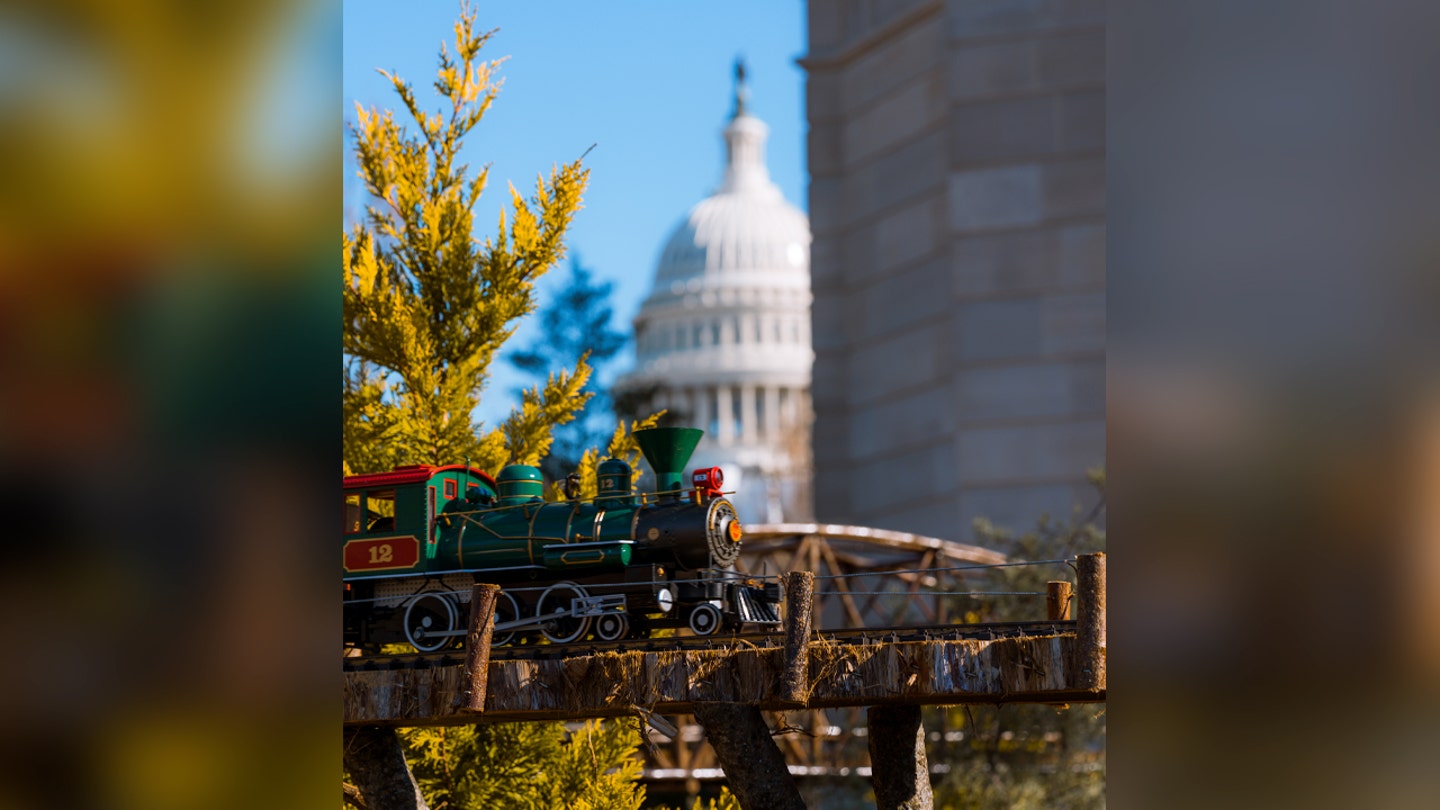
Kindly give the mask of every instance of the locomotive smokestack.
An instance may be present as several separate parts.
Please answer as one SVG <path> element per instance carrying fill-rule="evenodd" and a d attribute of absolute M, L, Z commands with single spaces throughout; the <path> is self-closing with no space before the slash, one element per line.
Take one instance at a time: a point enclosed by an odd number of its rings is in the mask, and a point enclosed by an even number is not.
<path fill-rule="evenodd" d="M 704 432 L 695 428 L 652 428 L 636 431 L 632 434 L 655 474 L 657 492 L 672 492 L 682 488 L 683 470 Z M 667 498 L 679 497 L 673 494 Z"/>

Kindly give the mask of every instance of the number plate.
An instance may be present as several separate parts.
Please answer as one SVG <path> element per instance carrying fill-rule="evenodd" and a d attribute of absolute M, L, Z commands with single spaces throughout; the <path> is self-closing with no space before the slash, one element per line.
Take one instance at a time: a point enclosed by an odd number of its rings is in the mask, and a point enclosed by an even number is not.
<path fill-rule="evenodd" d="M 419 559 L 419 547 L 417 539 L 413 536 L 398 536 L 394 537 L 359 539 L 348 541 L 343 547 L 343 568 L 348 572 L 405 569 L 414 567 Z"/>

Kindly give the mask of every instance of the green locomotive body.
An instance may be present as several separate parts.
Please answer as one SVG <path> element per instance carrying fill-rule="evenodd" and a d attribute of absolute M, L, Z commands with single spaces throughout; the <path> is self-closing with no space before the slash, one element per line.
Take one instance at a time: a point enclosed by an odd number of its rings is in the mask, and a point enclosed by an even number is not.
<path fill-rule="evenodd" d="M 777 622 L 778 586 L 739 576 L 729 569 L 738 557 L 743 533 L 733 506 L 719 493 L 719 469 L 696 471 L 694 489 L 681 490 L 681 472 L 702 432 L 688 427 L 637 431 L 635 435 L 656 474 L 657 492 L 638 496 L 631 491 L 632 470 L 622 461 L 610 459 L 599 464 L 597 498 L 546 503 L 539 470 L 522 464 L 506 467 L 497 478 L 464 465 L 401 467 L 393 471 L 344 478 L 345 524 L 343 551 L 346 644 L 369 651 L 388 643 L 407 643 L 424 652 L 453 646 L 464 636 L 470 588 L 476 581 L 501 584 L 493 643 L 570 642 L 592 636 L 604 640 L 643 635 L 657 627 L 686 627 L 704 636 L 726 627 Z"/>

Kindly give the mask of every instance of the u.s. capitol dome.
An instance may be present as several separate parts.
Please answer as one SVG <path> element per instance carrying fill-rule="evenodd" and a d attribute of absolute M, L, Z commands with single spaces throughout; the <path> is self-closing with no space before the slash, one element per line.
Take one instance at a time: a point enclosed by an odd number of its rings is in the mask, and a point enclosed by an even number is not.
<path fill-rule="evenodd" d="M 769 176 L 763 151 L 769 127 L 747 111 L 743 67 L 738 64 L 734 111 L 722 132 L 726 146 L 726 161 L 720 185 L 713 194 L 697 203 L 672 231 L 659 254 L 651 290 L 634 321 L 636 366 L 616 384 L 617 400 L 629 402 L 636 413 L 667 407 L 675 424 L 690 424 L 707 431 L 690 466 L 721 466 L 742 519 L 769 523 L 810 517 L 810 385 L 813 356 L 810 339 L 809 227 L 806 215 L 788 202 Z"/>

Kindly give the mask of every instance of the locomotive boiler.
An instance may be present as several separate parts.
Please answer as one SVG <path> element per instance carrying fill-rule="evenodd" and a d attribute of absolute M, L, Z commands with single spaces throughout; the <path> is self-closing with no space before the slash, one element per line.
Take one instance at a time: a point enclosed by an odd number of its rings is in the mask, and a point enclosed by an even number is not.
<path fill-rule="evenodd" d="M 596 498 L 545 502 L 541 474 L 534 466 L 510 465 L 497 478 L 465 465 L 399 467 L 391 471 L 344 478 L 344 637 L 346 645 L 371 652 L 383 644 L 406 643 L 423 652 L 457 645 L 466 633 L 471 585 L 480 581 L 500 584 L 492 643 L 568 643 L 594 638 L 606 641 L 643 636 L 658 628 L 687 628 L 698 636 L 778 621 L 779 587 L 733 572 L 744 534 L 733 505 L 722 494 L 720 469 L 694 470 L 689 488 L 683 487 L 683 470 L 703 432 L 692 428 L 654 428 L 633 433 L 656 478 L 655 493 L 634 494 L 632 468 L 622 460 L 608 459 L 598 465 Z"/>

